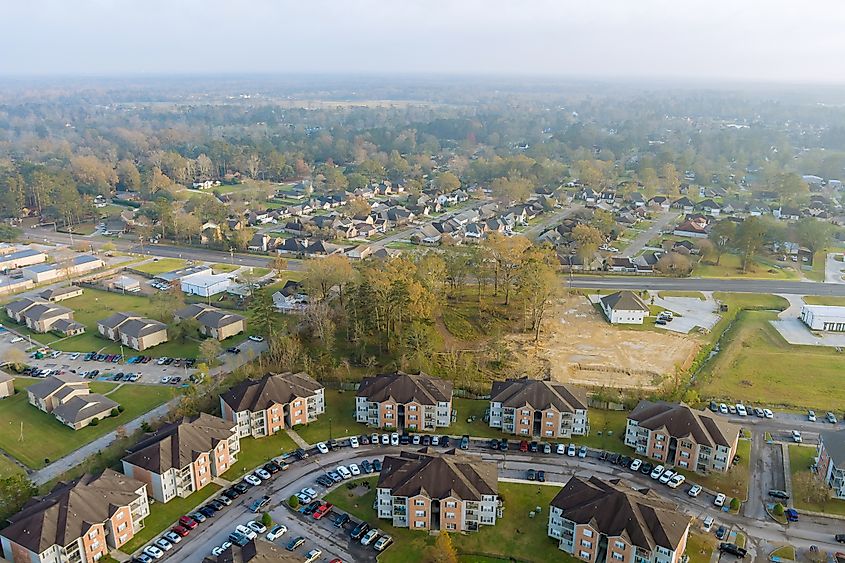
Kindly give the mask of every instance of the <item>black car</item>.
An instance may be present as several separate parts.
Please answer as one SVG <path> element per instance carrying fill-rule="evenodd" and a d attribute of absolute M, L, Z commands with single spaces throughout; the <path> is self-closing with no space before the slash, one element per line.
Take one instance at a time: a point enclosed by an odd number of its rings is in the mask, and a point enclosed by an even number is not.
<path fill-rule="evenodd" d="M 599 456 L 599 460 L 602 461 L 603 461 L 607 460 L 608 456 L 609 455 L 607 451 L 601 451 Z"/>
<path fill-rule="evenodd" d="M 237 492 L 241 494 L 245 494 L 249 489 L 250 487 L 244 482 L 242 481 L 237 483 L 232 486 Z"/>
<path fill-rule="evenodd" d="M 379 472 L 381 471 L 382 467 L 382 462 L 378 459 L 373 459 L 372 464 L 374 471 Z"/>
<path fill-rule="evenodd" d="M 654 469 L 654 465 L 652 463 L 648 462 L 644 462 L 640 469 L 640 473 L 644 474 L 645 475 L 649 475 L 652 471 Z"/>
<path fill-rule="evenodd" d="M 508 440 L 506 439 L 501 439 L 499 442 L 499 450 L 503 451 L 507 451 L 508 449 Z"/>
<path fill-rule="evenodd" d="M 529 469 L 527 472 L 527 480 L 531 481 L 535 481 L 536 477 L 536 471 L 533 469 Z"/>
<path fill-rule="evenodd" d="M 632 458 L 628 456 L 622 456 L 618 462 L 618 466 L 619 465 L 623 467 L 628 467 L 632 461 Z"/>
<path fill-rule="evenodd" d="M 399 440 L 400 445 L 408 445 L 412 442 L 410 441 L 412 440 L 410 436 L 406 434 L 401 434 Z"/>
<path fill-rule="evenodd" d="M 223 492 L 223 495 L 231 500 L 233 500 L 239 497 L 241 493 L 236 489 L 233 486 Z"/>
<path fill-rule="evenodd" d="M 342 515 L 338 515 L 334 521 L 334 526 L 338 528 L 342 528 L 350 519 L 349 515 L 347 514 L 340 514 Z"/>
<path fill-rule="evenodd" d="M 299 448 L 293 452 L 293 454 L 299 461 L 308 457 L 308 453 L 302 448 Z"/>
<path fill-rule="evenodd" d="M 836 542 L 841 543 L 845 543 L 845 534 L 836 534 L 834 539 L 835 539 Z"/>
<path fill-rule="evenodd" d="M 621 457 L 621 455 L 617 453 L 612 453 L 607 459 L 607 461 L 611 464 L 617 464 L 619 460 Z"/>
<path fill-rule="evenodd" d="M 445 448 L 449 446 L 451 441 L 449 436 L 442 436 L 440 440 L 440 445 Z"/>
<path fill-rule="evenodd" d="M 273 461 L 271 461 L 265 464 L 264 464 L 263 468 L 267 471 L 272 474 L 278 473 L 281 469 L 280 466 Z"/>
<path fill-rule="evenodd" d="M 229 353 L 234 354 L 238 354 L 242 351 L 239 348 L 235 347 L 231 347 L 226 350 Z"/>
<path fill-rule="evenodd" d="M 373 470 L 371 463 L 367 460 L 363 460 L 360 464 L 360 466 L 363 472 L 370 474 Z"/>
<path fill-rule="evenodd" d="M 314 513 L 320 506 L 323 502 L 316 500 L 310 503 L 303 508 L 301 512 L 305 515 L 310 515 Z"/>
<path fill-rule="evenodd" d="M 360 445 L 370 445 L 370 441 L 369 436 L 365 435 L 362 435 L 358 438 Z"/>
<path fill-rule="evenodd" d="M 788 500 L 790 498 L 789 496 L 785 491 L 772 489 L 768 491 L 769 496 L 780 499 Z"/>
<path fill-rule="evenodd" d="M 747 554 L 747 550 L 732 543 L 722 542 L 719 546 L 720 551 L 729 553 L 735 556 L 740 558 L 744 558 Z"/>
<path fill-rule="evenodd" d="M 358 540 L 362 537 L 369 531 L 370 527 L 366 522 L 361 522 L 352 530 L 350 535 L 353 540 Z"/>
<path fill-rule="evenodd" d="M 498 450 L 499 448 L 499 441 L 494 438 L 489 440 L 489 446 L 491 449 Z"/>
<path fill-rule="evenodd" d="M 719 408 L 717 403 L 714 401 L 710 401 L 708 409 L 709 408 L 713 413 L 718 412 Z"/>
<path fill-rule="evenodd" d="M 326 475 L 321 475 L 316 478 L 316 482 L 321 485 L 325 487 L 331 487 L 334 483 L 332 479 Z"/>
<path fill-rule="evenodd" d="M 209 506 L 213 507 L 215 510 L 219 511 L 226 507 L 227 505 L 219 500 L 216 499 L 209 502 Z"/>
<path fill-rule="evenodd" d="M 305 538 L 301 536 L 294 538 L 287 544 L 286 549 L 289 551 L 294 551 L 299 547 L 305 542 Z"/>
<path fill-rule="evenodd" d="M 430 446 L 431 444 L 431 436 L 429 435 L 424 435 L 422 438 L 422 445 L 425 446 Z"/>
<path fill-rule="evenodd" d="M 529 452 L 533 453 L 537 453 L 539 450 L 539 443 L 535 441 L 531 441 L 529 445 Z"/>
<path fill-rule="evenodd" d="M 207 517 L 208 518 L 210 518 L 214 516 L 216 512 L 216 510 L 209 506 L 203 506 L 197 511 L 201 514 Z"/>
<path fill-rule="evenodd" d="M 538 470 L 537 473 L 537 481 L 541 482 L 545 482 L 545 472 L 542 470 Z"/>
<path fill-rule="evenodd" d="M 468 435 L 464 435 L 461 439 L 459 446 L 460 450 L 467 450 L 469 446 L 470 438 Z"/>

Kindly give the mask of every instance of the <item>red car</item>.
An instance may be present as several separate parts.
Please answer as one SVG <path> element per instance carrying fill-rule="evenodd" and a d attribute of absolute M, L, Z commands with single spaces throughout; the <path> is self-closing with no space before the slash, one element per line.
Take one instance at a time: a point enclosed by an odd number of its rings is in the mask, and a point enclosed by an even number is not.
<path fill-rule="evenodd" d="M 185 537 L 189 535 L 189 530 L 185 527 L 181 525 L 178 525 L 174 527 L 170 530 L 177 534 L 181 537 Z"/>
<path fill-rule="evenodd" d="M 527 452 L 529 448 L 529 444 L 528 441 L 524 440 L 520 442 L 519 449 L 520 452 Z"/>
<path fill-rule="evenodd" d="M 331 503 L 325 503 L 316 510 L 313 515 L 314 519 L 319 520 L 329 512 L 333 506 Z"/>
<path fill-rule="evenodd" d="M 190 530 L 192 530 L 198 526 L 197 522 L 193 519 L 187 516 L 183 516 L 179 518 L 179 524 Z"/>

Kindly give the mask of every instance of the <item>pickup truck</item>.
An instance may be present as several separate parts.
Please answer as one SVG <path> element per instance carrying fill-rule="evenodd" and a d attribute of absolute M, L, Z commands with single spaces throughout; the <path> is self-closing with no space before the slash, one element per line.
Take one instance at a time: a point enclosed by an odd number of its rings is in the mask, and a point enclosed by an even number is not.
<path fill-rule="evenodd" d="M 265 494 L 262 498 L 257 499 L 250 504 L 249 508 L 252 512 L 257 513 L 263 509 L 270 503 L 271 497 Z"/>
<path fill-rule="evenodd" d="M 722 542 L 719 547 L 720 551 L 729 553 L 739 558 L 744 558 L 747 554 L 747 550 L 732 543 Z"/>

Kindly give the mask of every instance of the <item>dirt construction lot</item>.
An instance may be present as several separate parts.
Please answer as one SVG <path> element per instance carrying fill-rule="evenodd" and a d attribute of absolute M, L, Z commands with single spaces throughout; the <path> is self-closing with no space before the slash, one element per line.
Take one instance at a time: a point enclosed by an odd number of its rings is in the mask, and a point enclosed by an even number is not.
<path fill-rule="evenodd" d="M 540 344 L 537 348 L 523 340 L 517 341 L 517 354 L 527 356 L 528 363 L 536 353 L 535 361 L 545 364 L 543 371 L 549 373 L 555 380 L 591 386 L 603 386 L 619 388 L 656 388 L 675 372 L 676 366 L 687 368 L 698 350 L 698 345 L 692 338 L 644 329 L 625 329 L 610 325 L 599 311 L 583 296 L 570 296 L 563 299 L 549 312 Z"/>

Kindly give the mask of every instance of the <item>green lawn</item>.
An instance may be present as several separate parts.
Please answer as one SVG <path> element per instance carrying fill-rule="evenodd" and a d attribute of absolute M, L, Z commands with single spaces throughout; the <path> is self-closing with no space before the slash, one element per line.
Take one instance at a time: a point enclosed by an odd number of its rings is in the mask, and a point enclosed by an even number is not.
<path fill-rule="evenodd" d="M 590 428 L 589 436 L 574 436 L 571 441 L 580 445 L 586 445 L 591 448 L 623 453 L 629 455 L 633 450 L 624 445 L 624 433 L 627 421 L 627 411 L 616 411 L 593 409 L 589 409 L 588 413 Z"/>
<path fill-rule="evenodd" d="M 483 418 L 485 411 L 489 406 L 490 402 L 486 400 L 465 399 L 461 398 L 453 398 L 453 409 L 457 409 L 457 420 L 444 430 L 450 434 L 458 436 L 467 435 L 476 437 L 495 438 L 506 438 L 509 437 L 502 433 L 500 429 L 490 427 L 488 423 L 484 422 Z M 474 422 L 468 422 L 469 417 L 475 417 Z"/>
<path fill-rule="evenodd" d="M 282 431 L 270 436 L 259 439 L 249 438 L 241 438 L 240 443 L 241 450 L 238 455 L 238 461 L 223 475 L 224 479 L 235 481 L 248 472 L 285 452 L 290 452 L 296 449 L 296 445 L 286 432 Z"/>
<path fill-rule="evenodd" d="M 5 455 L 0 455 L 0 479 L 14 475 L 23 472 L 23 469 L 11 460 L 4 456 Z"/>
<path fill-rule="evenodd" d="M 499 483 L 499 493 L 504 502 L 504 514 L 494 527 L 483 527 L 478 533 L 452 534 L 453 545 L 461 556 L 461 561 L 498 561 L 515 555 L 524 560 L 540 562 L 553 561 L 575 561 L 566 554 L 557 549 L 557 542 L 547 536 L 548 511 L 549 503 L 561 488 L 554 486 Z M 420 560 L 422 551 L 435 540 L 426 533 L 394 528 L 385 520 L 379 520 L 372 508 L 377 477 L 366 478 L 372 485 L 369 492 L 362 496 L 357 496 L 344 487 L 339 488 L 326 495 L 326 500 L 355 516 L 367 521 L 393 537 L 396 542 L 378 558 L 381 563 L 416 561 Z M 538 505 L 542 510 L 533 520 L 529 514 Z"/>
<path fill-rule="evenodd" d="M 240 266 L 231 264 L 217 263 L 211 265 L 213 271 L 215 274 L 224 273 L 229 273 L 239 269 Z"/>
<path fill-rule="evenodd" d="M 0 314 L 0 323 L 25 337 L 31 338 L 33 346 L 49 345 L 59 339 L 59 337 L 51 333 L 37 333 L 30 330 L 25 325 L 16 323 L 6 313 L 4 308 Z"/>
<path fill-rule="evenodd" d="M 803 296 L 803 300 L 806 304 L 813 305 L 841 306 L 845 306 L 845 297 L 839 296 Z"/>
<path fill-rule="evenodd" d="M 318 417 L 317 421 L 304 425 L 297 426 L 293 429 L 309 444 L 313 444 L 333 438 L 355 435 L 368 434 L 372 433 L 374 429 L 363 424 L 357 423 L 354 418 L 355 406 L 355 391 L 342 391 L 326 389 L 325 394 L 326 411 Z"/>
<path fill-rule="evenodd" d="M 185 267 L 187 263 L 186 260 L 175 258 L 158 258 L 160 259 L 150 261 L 146 263 L 134 266 L 134 270 L 152 275 L 156 275 L 168 272 Z"/>
<path fill-rule="evenodd" d="M 820 282 L 824 282 L 825 278 L 825 272 L 827 249 L 816 252 L 814 255 L 812 270 L 802 270 L 806 278 L 812 281 Z"/>
<path fill-rule="evenodd" d="M 845 369 L 845 356 L 831 348 L 789 345 L 768 322 L 777 318 L 775 312 L 759 311 L 743 311 L 738 314 L 734 323 L 721 340 L 722 350 L 701 371 L 697 385 L 701 396 L 729 402 L 743 401 L 795 408 L 814 408 L 818 410 L 840 410 L 845 401 L 845 386 L 841 386 L 841 375 Z M 796 389 L 796 374 L 801 374 L 801 387 Z"/>
<path fill-rule="evenodd" d="M 150 514 L 144 521 L 145 527 L 131 540 L 121 547 L 120 551 L 127 554 L 131 554 L 175 524 L 179 517 L 192 511 L 197 507 L 201 505 L 210 497 L 222 488 L 213 482 L 185 498 L 177 497 L 167 503 L 153 503 L 150 507 Z"/>
<path fill-rule="evenodd" d="M 783 546 L 772 551 L 769 557 L 771 561 L 771 558 L 778 557 L 782 560 L 796 560 L 796 551 L 794 547 L 786 545 L 788 546 Z"/>
<path fill-rule="evenodd" d="M 658 291 L 658 297 L 662 298 L 673 297 L 677 297 L 696 298 L 703 301 L 705 300 L 705 296 L 701 292 L 691 291 Z"/>
<path fill-rule="evenodd" d="M 725 473 L 712 472 L 707 475 L 703 475 L 690 471 L 676 469 L 685 475 L 688 479 L 709 489 L 724 493 L 730 498 L 735 497 L 744 502 L 748 499 L 748 484 L 750 476 L 750 454 L 751 444 L 750 440 L 740 439 L 737 448 L 737 454 L 741 458 L 740 462 Z"/>
<path fill-rule="evenodd" d="M 741 260 L 738 255 L 730 254 L 723 254 L 719 266 L 702 261 L 697 264 L 692 273 L 692 277 L 717 278 L 773 279 L 785 280 L 799 278 L 798 272 L 791 267 L 780 267 L 775 263 L 763 258 L 758 257 L 746 273 L 741 272 Z"/>
<path fill-rule="evenodd" d="M 690 557 L 690 563 L 710 563 L 712 553 L 716 546 L 717 542 L 712 534 L 695 533 L 690 530 L 685 553 Z"/>
<path fill-rule="evenodd" d="M 172 398 L 178 394 L 177 388 L 127 384 L 108 396 L 126 408 L 118 417 L 104 419 L 96 426 L 91 426 L 75 431 L 57 421 L 53 416 L 39 410 L 28 403 L 25 389 L 38 380 L 27 378 L 15 378 L 15 385 L 19 393 L 2 401 L 0 409 L 0 448 L 31 468 L 37 469 L 45 465 L 45 459 L 56 460 L 85 444 L 109 432 Z M 117 384 L 94 382 L 90 385 L 92 393 L 107 393 L 115 389 Z M 21 441 L 21 421 L 23 425 L 23 440 Z"/>
<path fill-rule="evenodd" d="M 810 473 L 810 467 L 815 464 L 816 447 L 792 444 L 788 446 L 790 463 L 790 469 L 792 478 L 793 506 L 800 511 L 800 509 L 845 516 L 845 500 L 831 498 L 823 503 L 808 501 L 805 489 L 800 482 L 796 482 L 795 477 L 800 474 Z"/>

